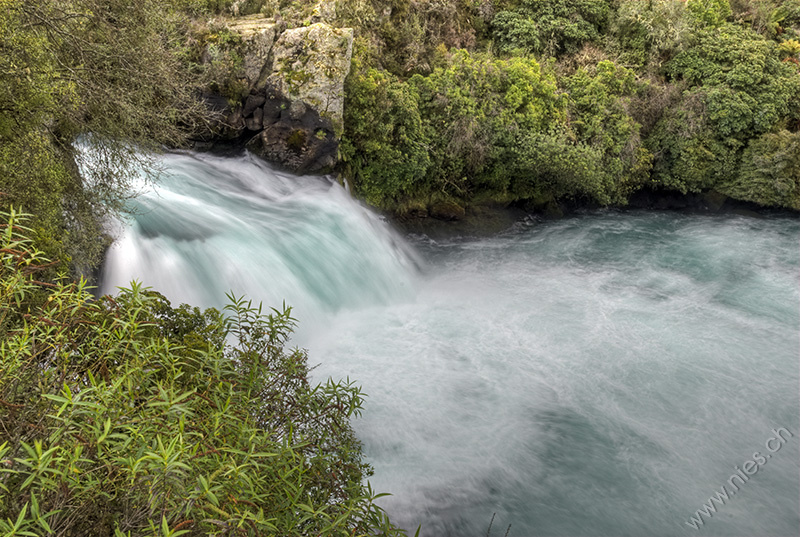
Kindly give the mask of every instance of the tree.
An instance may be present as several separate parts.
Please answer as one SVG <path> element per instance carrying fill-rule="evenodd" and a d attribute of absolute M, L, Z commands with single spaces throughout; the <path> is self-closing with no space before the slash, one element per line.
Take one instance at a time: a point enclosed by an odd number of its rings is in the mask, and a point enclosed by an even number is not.
<path fill-rule="evenodd" d="M 103 215 L 119 209 L 136 165 L 147 165 L 146 152 L 164 145 L 180 146 L 191 131 L 208 119 L 199 97 L 201 81 L 186 62 L 188 22 L 173 9 L 172 3 L 153 0 L 0 0 L 0 189 L 3 207 L 19 206 L 35 215 L 32 225 L 37 244 L 69 265 L 89 267 L 96 263 L 103 248 L 101 221 Z M 90 154 L 80 151 L 80 145 L 88 143 L 94 148 Z"/>

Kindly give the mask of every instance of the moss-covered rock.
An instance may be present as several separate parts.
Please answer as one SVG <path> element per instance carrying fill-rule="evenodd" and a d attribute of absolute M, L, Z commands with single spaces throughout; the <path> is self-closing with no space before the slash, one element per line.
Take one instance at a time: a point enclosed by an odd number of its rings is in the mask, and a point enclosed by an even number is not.
<path fill-rule="evenodd" d="M 444 200 L 433 203 L 429 208 L 429 214 L 436 219 L 448 221 L 461 220 L 465 215 L 465 211 L 464 207 L 452 200 Z"/>
<path fill-rule="evenodd" d="M 311 18 L 312 23 L 322 22 L 327 23 L 333 23 L 336 19 L 336 0 L 320 0 L 315 6 Z"/>
<path fill-rule="evenodd" d="M 264 92 L 252 95 L 246 101 L 245 108 L 251 115 L 245 119 L 250 131 L 259 131 L 250 141 L 247 146 L 252 152 L 264 159 L 278 164 L 296 173 L 329 173 L 337 163 L 338 144 L 333 127 L 329 119 L 321 117 L 317 111 L 299 101 L 290 101 L 274 88 L 268 87 Z"/>

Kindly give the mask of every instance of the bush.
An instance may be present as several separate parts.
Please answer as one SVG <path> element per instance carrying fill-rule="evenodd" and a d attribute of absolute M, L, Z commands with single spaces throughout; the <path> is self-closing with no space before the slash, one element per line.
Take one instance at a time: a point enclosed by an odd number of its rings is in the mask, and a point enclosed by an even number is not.
<path fill-rule="evenodd" d="M 346 172 L 354 181 L 357 191 L 370 202 L 389 209 L 410 204 L 426 204 L 436 197 L 468 199 L 478 195 L 507 201 L 515 197 L 509 189 L 513 178 L 508 163 L 512 149 L 524 133 L 542 131 L 565 121 L 564 99 L 558 95 L 553 75 L 543 73 L 536 60 L 521 58 L 502 60 L 461 50 L 453 53 L 446 67 L 437 68 L 428 76 L 416 75 L 404 83 L 387 73 L 373 69 L 351 74 L 346 91 L 346 121 L 342 152 L 347 162 Z"/>
<path fill-rule="evenodd" d="M 497 14 L 492 21 L 493 33 L 499 52 L 512 53 L 518 50 L 524 53 L 530 53 L 540 51 L 542 46 L 539 34 L 539 29 L 535 21 L 516 12 L 504 11 Z"/>
<path fill-rule="evenodd" d="M 603 151 L 588 144 L 574 140 L 570 132 L 562 128 L 557 128 L 547 132 L 531 132 L 524 135 L 512 152 L 513 158 L 508 166 L 513 177 L 512 190 L 519 199 L 531 200 L 536 203 L 565 197 L 594 199 L 606 204 L 609 200 L 607 192 L 613 179 L 602 170 Z"/>
<path fill-rule="evenodd" d="M 732 15 L 732 12 L 729 0 L 687 0 L 687 9 L 693 21 L 698 24 L 706 26 L 718 27 L 725 23 Z"/>
<path fill-rule="evenodd" d="M 800 39 L 800 0 L 757 0 L 750 3 L 744 16 L 750 19 L 753 28 L 769 38 L 780 40 Z"/>
<path fill-rule="evenodd" d="M 284 348 L 294 323 L 287 308 L 266 314 L 242 299 L 232 298 L 225 318 L 219 311 L 171 306 L 163 296 L 134 284 L 114 298 L 93 299 L 84 283 L 42 282 L 34 277 L 46 260 L 33 247 L 19 218 L 12 211 L 0 229 L 0 475 L 0 532 L 10 535 L 250 535 L 363 535 L 399 533 L 373 501 L 376 497 L 361 480 L 370 473 L 348 420 L 361 410 L 362 394 L 351 382 L 311 385 L 305 351 Z"/>
<path fill-rule="evenodd" d="M 479 13 L 478 3 L 471 0 L 336 0 L 337 23 L 343 26 L 354 27 L 357 35 L 369 43 L 372 60 L 369 65 L 406 78 L 416 73 L 428 75 L 438 64 L 441 49 L 458 48 L 473 49 L 477 43 L 479 31 L 485 24 Z"/>
<path fill-rule="evenodd" d="M 431 130 L 424 125 L 419 111 L 419 97 L 414 88 L 400 81 L 390 74 L 373 68 L 362 69 L 354 62 L 354 69 L 346 81 L 345 92 L 345 132 L 340 149 L 346 175 L 351 178 L 358 193 L 374 206 L 388 209 L 425 190 L 424 180 L 431 164 L 429 149 L 432 137 Z"/>
<path fill-rule="evenodd" d="M 529 58 L 517 57 L 506 60 L 480 55 L 471 55 L 465 51 L 456 51 L 447 67 L 437 69 L 428 77 L 414 76 L 407 82 L 415 88 L 420 96 L 420 114 L 437 133 L 432 141 L 431 156 L 434 164 L 429 173 L 430 183 L 435 189 L 456 197 L 467 198 L 471 196 L 484 194 L 508 200 L 513 176 L 509 173 L 508 160 L 512 155 L 510 151 L 526 132 L 541 132 L 565 121 L 565 101 L 558 93 L 554 76 L 544 72 L 538 62 Z"/>
<path fill-rule="evenodd" d="M 688 34 L 689 22 L 686 12 L 686 3 L 681 0 L 653 0 L 645 3 L 640 0 L 621 0 L 615 21 L 614 33 L 622 46 L 624 59 L 635 65 L 652 64 L 657 70 L 678 51 Z"/>
<path fill-rule="evenodd" d="M 800 110 L 795 98 L 800 90 L 800 77 L 795 67 L 781 61 L 775 43 L 764 39 L 753 32 L 734 25 L 727 25 L 718 29 L 699 29 L 693 38 L 692 46 L 677 56 L 668 67 L 668 72 L 674 77 L 680 77 L 693 86 L 702 86 L 709 89 L 709 114 L 714 125 L 720 129 L 722 137 L 753 131 L 758 134 L 765 132 L 784 117 L 797 118 Z"/>
<path fill-rule="evenodd" d="M 543 54 L 550 56 L 576 52 L 584 43 L 599 41 L 600 35 L 608 25 L 611 12 L 611 2 L 604 0 L 521 0 L 515 9 L 500 11 L 493 20 L 494 37 L 499 49 L 507 51 L 521 49 L 529 53 Z"/>
<path fill-rule="evenodd" d="M 733 198 L 752 202 L 765 206 L 781 207 L 800 210 L 800 133 L 782 130 L 778 132 L 765 134 L 750 141 L 742 156 L 740 168 L 734 179 L 722 183 L 716 188 L 721 192 Z"/>
<path fill-rule="evenodd" d="M 658 157 L 654 167 L 654 180 L 656 184 L 684 192 L 711 188 L 736 176 L 742 152 L 751 139 L 796 121 L 799 116 L 800 74 L 793 64 L 780 61 L 777 45 L 752 31 L 729 23 L 718 28 L 697 28 L 689 48 L 676 56 L 667 67 L 668 73 L 689 86 L 681 101 L 666 114 L 656 127 L 648 140 L 648 145 Z"/>
<path fill-rule="evenodd" d="M 357 192 L 369 202 L 393 211 L 406 206 L 423 206 L 441 198 L 466 202 L 477 200 L 504 203 L 535 198 L 582 197 L 603 205 L 626 203 L 628 196 L 646 181 L 652 157 L 639 140 L 639 125 L 628 111 L 629 101 L 642 88 L 631 71 L 606 60 L 563 79 L 559 90 L 554 74 L 529 57 L 500 58 L 454 50 L 446 67 L 437 68 L 429 76 L 415 75 L 405 82 L 375 68 L 351 73 L 347 86 L 346 121 L 342 152 Z"/>
<path fill-rule="evenodd" d="M 579 191 L 588 194 L 596 201 L 602 204 L 625 204 L 630 194 L 642 186 L 649 176 L 652 154 L 642 146 L 639 134 L 640 126 L 631 115 L 628 109 L 631 98 L 644 89 L 637 81 L 633 71 L 609 61 L 601 61 L 592 69 L 581 68 L 573 76 L 563 78 L 562 83 L 569 93 L 570 126 L 578 140 L 599 151 L 601 155 L 597 170 L 603 177 L 588 181 Z"/>

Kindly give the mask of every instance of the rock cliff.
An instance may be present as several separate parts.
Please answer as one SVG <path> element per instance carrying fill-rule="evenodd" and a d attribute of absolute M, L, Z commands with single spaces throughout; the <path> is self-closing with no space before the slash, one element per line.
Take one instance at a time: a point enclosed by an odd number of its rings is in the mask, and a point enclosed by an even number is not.
<path fill-rule="evenodd" d="M 353 45 L 353 29 L 336 28 L 324 21 L 332 19 L 331 7 L 324 4 L 317 9 L 313 20 L 320 21 L 303 27 L 286 29 L 284 24 L 258 16 L 234 18 L 225 25 L 241 37 L 242 77 L 248 85 L 248 92 L 240 104 L 229 111 L 227 125 L 229 132 L 246 139 L 248 149 L 260 156 L 298 173 L 328 172 L 337 163 L 338 143 L 343 131 L 344 81 L 349 72 Z"/>

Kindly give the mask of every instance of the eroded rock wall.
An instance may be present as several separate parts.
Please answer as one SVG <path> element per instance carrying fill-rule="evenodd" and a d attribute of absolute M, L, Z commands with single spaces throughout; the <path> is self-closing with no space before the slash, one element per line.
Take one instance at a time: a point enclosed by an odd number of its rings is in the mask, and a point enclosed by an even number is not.
<path fill-rule="evenodd" d="M 225 25 L 241 37 L 242 75 L 249 89 L 240 104 L 228 109 L 225 138 L 245 139 L 248 149 L 263 158 L 298 173 L 317 173 L 330 171 L 337 162 L 339 140 L 343 131 L 344 82 L 350 70 L 353 42 L 353 29 L 336 28 L 323 21 L 331 19 L 330 7 L 325 4 L 315 13 L 314 24 L 287 30 L 284 23 L 256 16 L 233 19 Z"/>

